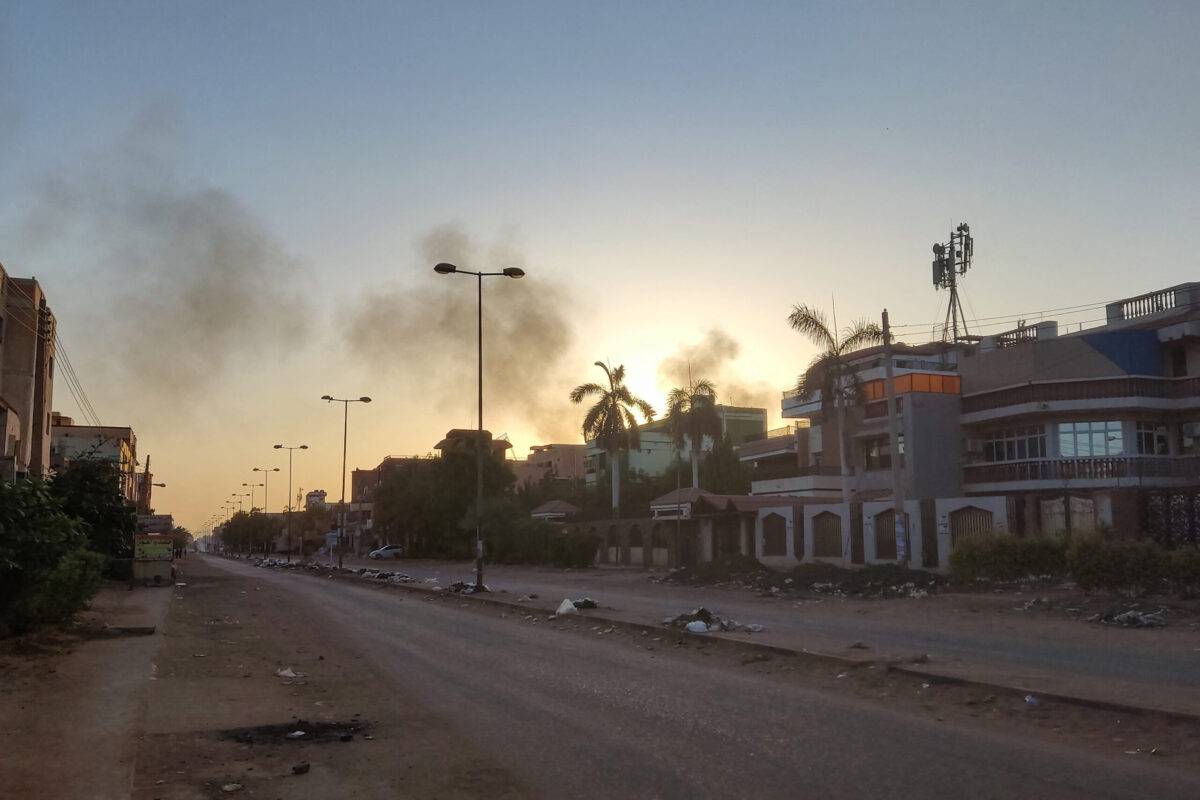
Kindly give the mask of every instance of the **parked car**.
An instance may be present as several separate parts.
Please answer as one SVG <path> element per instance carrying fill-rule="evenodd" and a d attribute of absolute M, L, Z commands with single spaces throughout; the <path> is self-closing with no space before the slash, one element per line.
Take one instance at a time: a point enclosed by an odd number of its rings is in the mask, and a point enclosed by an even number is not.
<path fill-rule="evenodd" d="M 396 559 L 402 557 L 403 553 L 403 547 L 399 545 L 394 545 L 390 544 L 369 552 L 368 557 L 372 559 Z"/>

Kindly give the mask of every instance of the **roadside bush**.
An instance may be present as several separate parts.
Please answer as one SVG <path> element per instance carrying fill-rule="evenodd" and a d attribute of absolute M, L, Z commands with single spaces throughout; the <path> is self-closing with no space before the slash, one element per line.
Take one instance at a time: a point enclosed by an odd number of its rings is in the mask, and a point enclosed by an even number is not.
<path fill-rule="evenodd" d="M 1177 592 L 1189 597 L 1200 595 L 1200 549 L 1193 547 L 1189 547 L 1169 553 L 1168 571 L 1169 578 L 1175 586 Z"/>
<path fill-rule="evenodd" d="M 10 610 L 10 624 L 14 630 L 20 631 L 36 625 L 66 620 L 85 606 L 88 600 L 99 588 L 101 581 L 101 573 L 105 560 L 100 554 L 81 549 L 77 549 L 64 555 L 53 568 L 43 573 L 36 585 L 30 587 L 18 597 Z"/>
<path fill-rule="evenodd" d="M 62 501 L 52 495 L 47 486 L 39 481 L 21 481 L 14 483 L 0 483 L 0 633 L 21 632 L 37 624 L 63 620 L 81 608 L 98 586 L 103 557 L 86 551 L 87 536 L 82 522 L 64 511 Z"/>
<path fill-rule="evenodd" d="M 1018 538 L 1011 536 L 994 536 L 966 539 L 955 545 L 950 557 L 952 573 L 956 580 L 968 582 L 978 579 L 1007 580 L 1016 580 L 1032 575 L 1063 575 L 1067 570 L 1067 551 L 1065 543 L 1057 539 L 1036 537 Z"/>
<path fill-rule="evenodd" d="M 491 533 L 488 538 L 490 560 L 495 563 L 552 564 L 563 567 L 587 567 L 593 564 L 599 541 L 598 536 L 572 535 L 545 521 L 528 518 L 516 518 Z"/>
<path fill-rule="evenodd" d="M 1127 541 L 1107 542 L 1100 540 L 1081 541 L 1073 546 L 1068 555 L 1068 569 L 1081 588 L 1140 592 L 1160 589 L 1165 579 L 1169 578 L 1171 565 L 1178 563 L 1180 569 L 1186 569 L 1185 558 L 1175 559 L 1175 555 L 1149 542 Z"/>

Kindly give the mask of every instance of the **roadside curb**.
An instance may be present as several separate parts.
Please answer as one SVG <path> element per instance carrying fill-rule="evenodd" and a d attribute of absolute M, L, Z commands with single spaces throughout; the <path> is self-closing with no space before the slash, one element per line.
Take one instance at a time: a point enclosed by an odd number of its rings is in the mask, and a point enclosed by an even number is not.
<path fill-rule="evenodd" d="M 1023 698 L 1033 694 L 1039 701 L 1060 703 L 1094 710 L 1141 716 L 1151 716 L 1173 721 L 1200 725 L 1200 714 L 1116 702 L 950 675 L 897 662 L 893 659 L 865 659 L 806 649 L 797 649 L 726 637 L 718 633 L 699 634 L 658 625 L 611 618 L 583 611 L 563 619 L 588 620 L 613 627 L 643 632 L 659 636 L 670 635 L 683 640 L 737 650 L 817 661 L 845 668 L 881 667 L 889 671 L 930 682 L 966 687 Z M 436 589 L 414 584 L 393 583 L 371 579 L 351 571 L 323 573 L 341 578 L 352 578 L 363 585 L 395 589 L 428 598 L 459 599 L 465 602 L 474 602 L 510 611 L 551 615 L 552 611 L 509 600 L 477 595 L 451 592 L 442 588 Z M 323 574 L 300 568 L 292 571 L 316 577 Z"/>

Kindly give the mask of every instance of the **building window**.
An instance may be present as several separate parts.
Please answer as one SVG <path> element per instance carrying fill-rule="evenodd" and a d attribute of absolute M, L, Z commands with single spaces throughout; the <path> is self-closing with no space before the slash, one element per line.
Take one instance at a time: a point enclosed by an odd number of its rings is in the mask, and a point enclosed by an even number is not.
<path fill-rule="evenodd" d="M 1186 422 L 1181 427 L 1181 454 L 1186 455 L 1200 455 L 1200 422 Z"/>
<path fill-rule="evenodd" d="M 1122 424 L 1118 421 L 1092 421 L 1082 422 L 1060 423 L 1058 427 L 1059 437 L 1060 455 L 1067 458 L 1080 457 L 1097 457 L 1122 455 L 1124 451 Z"/>
<path fill-rule="evenodd" d="M 1150 422 L 1137 422 L 1137 450 L 1140 455 L 1169 455 L 1168 432 L 1166 424 Z"/>
<path fill-rule="evenodd" d="M 863 462 L 866 470 L 882 470 L 891 468 L 891 456 L 890 439 L 887 435 L 886 436 L 865 440 L 862 445 L 863 451 Z M 903 465 L 904 447 L 903 435 L 898 436 L 898 442 L 900 457 L 900 464 Z"/>
<path fill-rule="evenodd" d="M 1046 458 L 1046 440 L 1044 428 L 1040 426 L 1028 426 L 1026 427 L 999 429 L 988 433 L 983 443 L 984 460 L 991 463 L 1021 460 Z"/>

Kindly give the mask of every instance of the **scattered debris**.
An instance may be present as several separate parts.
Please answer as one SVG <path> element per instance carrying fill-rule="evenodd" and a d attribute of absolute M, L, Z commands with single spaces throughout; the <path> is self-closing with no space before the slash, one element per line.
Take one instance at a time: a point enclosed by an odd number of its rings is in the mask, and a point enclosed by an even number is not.
<path fill-rule="evenodd" d="M 1166 617 L 1167 609 L 1160 607 L 1154 611 L 1144 611 L 1135 607 L 1122 611 L 1112 609 L 1106 612 L 1096 614 L 1088 618 L 1087 622 L 1098 622 L 1102 624 L 1110 624 L 1128 627 L 1146 628 L 1151 627 L 1165 627 L 1167 623 Z"/>
<path fill-rule="evenodd" d="M 476 583 L 459 580 L 453 583 L 448 587 L 449 591 L 456 593 L 471 594 L 479 592 L 490 592 L 492 591 L 487 584 L 483 584 L 481 589 L 477 588 Z"/>
<path fill-rule="evenodd" d="M 572 601 L 575 608 L 580 610 L 597 608 L 598 606 L 597 602 L 586 596 L 580 599 Z"/>
<path fill-rule="evenodd" d="M 277 677 L 286 678 L 298 678 L 307 677 L 308 674 L 304 672 L 300 672 L 294 671 L 290 666 L 277 670 L 275 674 Z"/>
<path fill-rule="evenodd" d="M 709 626 L 704 622 L 699 620 L 695 620 L 686 624 L 686 631 L 693 633 L 705 633 L 709 632 Z"/>
<path fill-rule="evenodd" d="M 847 647 L 850 649 L 854 649 L 865 650 L 870 648 L 861 641 L 856 641 Z"/>
<path fill-rule="evenodd" d="M 556 611 L 556 615 L 578 614 L 578 610 L 573 601 L 568 598 L 563 600 Z"/>
<path fill-rule="evenodd" d="M 702 632 L 697 628 L 693 628 L 692 624 L 697 622 L 705 625 L 705 632 L 725 631 L 723 632 L 744 631 L 753 633 L 764 631 L 764 626 L 757 624 L 743 624 L 735 620 L 719 617 L 704 607 L 700 607 L 672 618 L 665 618 L 662 624 L 674 627 L 681 627 L 693 632 Z"/>
<path fill-rule="evenodd" d="M 306 737 L 307 735 L 306 731 L 302 730 L 295 730 L 287 734 L 286 738 L 291 739 L 298 739 Z"/>
<path fill-rule="evenodd" d="M 292 766 L 291 771 L 293 775 L 300 775 L 307 774 L 310 770 L 310 766 L 309 762 L 305 761 Z"/>
<path fill-rule="evenodd" d="M 1025 703 L 1030 707 L 1034 707 L 1039 706 L 1040 702 L 1038 698 L 1032 694 L 1027 694 L 1024 698 Z"/>
<path fill-rule="evenodd" d="M 240 791 L 243 787 L 241 784 L 235 783 L 229 783 L 221 786 L 222 791 L 226 793 L 232 793 Z"/>

